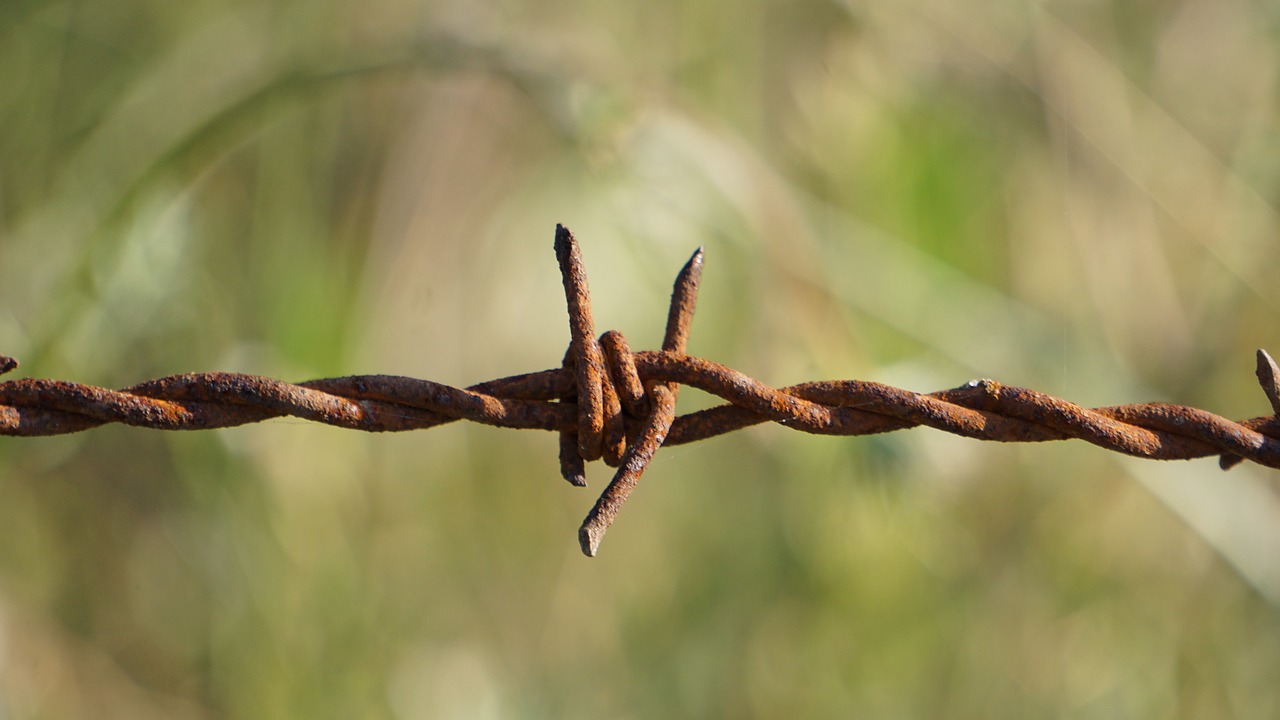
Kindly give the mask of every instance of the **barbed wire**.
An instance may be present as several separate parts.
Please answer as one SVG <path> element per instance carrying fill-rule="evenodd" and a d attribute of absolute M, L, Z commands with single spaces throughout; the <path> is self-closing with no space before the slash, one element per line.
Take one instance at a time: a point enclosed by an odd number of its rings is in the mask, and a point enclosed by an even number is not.
<path fill-rule="evenodd" d="M 610 330 L 596 339 L 586 276 L 579 247 L 569 230 L 558 224 L 554 245 L 566 293 L 572 338 L 561 367 L 484 382 L 463 389 L 421 379 L 386 375 L 349 376 L 293 384 L 262 376 L 218 372 L 172 375 L 116 390 L 50 379 L 18 379 L 0 382 L 0 435 L 37 436 L 78 432 L 112 422 L 162 430 L 197 430 L 236 426 L 286 416 L 374 433 L 426 429 L 459 420 L 510 428 L 559 432 L 561 475 L 574 485 L 586 486 L 585 463 L 599 459 L 618 469 L 578 530 L 582 552 L 594 557 L 606 532 L 659 447 L 695 442 L 768 421 L 814 434 L 856 436 L 924 426 L 975 439 L 1006 442 L 1036 442 L 1077 438 L 1116 452 L 1149 459 L 1182 460 L 1217 455 L 1224 470 L 1244 460 L 1280 469 L 1280 368 L 1263 349 L 1257 352 L 1257 377 L 1276 415 L 1235 422 L 1198 408 L 1153 402 L 1087 409 L 1047 394 L 983 379 L 952 389 L 922 394 L 874 382 L 854 380 L 817 381 L 776 389 L 723 365 L 684 354 L 703 265 L 702 248 L 696 251 L 677 276 L 661 351 L 632 351 L 621 333 Z M 676 417 L 675 406 L 680 385 L 689 385 L 720 397 L 726 404 Z M 17 360 L 0 355 L 0 375 L 16 369 Z"/>

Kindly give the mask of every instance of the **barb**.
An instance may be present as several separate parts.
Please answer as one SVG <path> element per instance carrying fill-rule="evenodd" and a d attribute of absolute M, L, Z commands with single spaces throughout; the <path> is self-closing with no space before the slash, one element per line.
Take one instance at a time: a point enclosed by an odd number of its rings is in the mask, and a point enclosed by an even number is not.
<path fill-rule="evenodd" d="M 979 379 L 953 389 L 923 394 L 863 380 L 819 381 L 775 389 L 726 366 L 684 354 L 702 269 L 703 250 L 696 251 L 676 279 L 662 350 L 633 352 L 616 330 L 595 338 L 585 271 L 577 242 L 566 228 L 557 225 L 555 245 L 569 308 L 571 342 L 561 367 L 489 381 L 461 389 L 421 379 L 384 375 L 351 376 L 292 384 L 261 376 L 217 372 L 174 375 L 115 390 L 49 379 L 19 379 L 0 382 L 0 435 L 33 436 L 73 433 L 112 422 L 162 430 L 195 430 L 236 426 L 285 415 L 368 432 L 408 431 L 464 420 L 501 427 L 559 432 L 562 475 L 574 485 L 585 485 L 585 463 L 599 458 L 618 470 L 581 525 L 578 540 L 585 555 L 595 556 L 604 534 L 659 448 L 704 440 L 768 421 L 814 434 L 856 436 L 924 426 L 980 440 L 1022 443 L 1078 438 L 1106 449 L 1148 459 L 1181 460 L 1218 455 L 1223 470 L 1245 460 L 1280 469 L 1280 368 L 1263 349 L 1257 352 L 1257 377 L 1275 414 L 1236 422 L 1197 408 L 1161 403 L 1130 404 L 1088 409 L 1043 393 Z M 677 417 L 674 408 L 680 385 L 693 386 L 724 399 L 726 404 Z M 0 375 L 16 369 L 17 360 L 0 355 Z"/>

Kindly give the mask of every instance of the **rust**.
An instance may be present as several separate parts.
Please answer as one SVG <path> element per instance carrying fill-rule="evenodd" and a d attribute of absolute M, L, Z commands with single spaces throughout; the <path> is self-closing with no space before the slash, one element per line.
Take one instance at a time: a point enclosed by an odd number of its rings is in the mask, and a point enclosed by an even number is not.
<path fill-rule="evenodd" d="M 1007 442 L 1042 442 L 1076 438 L 1113 451 L 1147 459 L 1183 460 L 1217 455 L 1224 470 L 1246 460 L 1280 469 L 1280 368 L 1266 351 L 1258 350 L 1256 375 L 1274 414 L 1236 422 L 1198 408 L 1151 402 L 1089 409 L 1037 391 L 979 379 L 953 389 L 923 394 L 869 381 L 841 380 L 810 382 L 777 389 L 718 363 L 685 354 L 704 257 L 701 248 L 693 254 L 674 284 L 661 351 L 632 351 L 621 333 L 611 330 L 596 338 L 581 248 L 567 228 L 557 226 L 554 246 L 562 275 L 569 314 L 570 346 L 558 368 L 492 380 L 461 388 L 408 377 L 373 375 L 324 379 L 295 384 L 260 376 L 220 372 L 173 375 L 114 390 L 58 380 L 22 378 L 0 382 L 0 435 L 37 436 L 78 432 L 111 422 L 162 430 L 197 430 L 235 426 L 286 416 L 370 432 L 395 432 L 429 428 L 461 420 L 501 427 L 558 432 L 561 474 L 574 485 L 586 485 L 585 464 L 600 458 L 617 470 L 578 530 L 583 553 L 595 556 L 605 533 L 660 447 L 704 440 L 768 421 L 807 433 L 849 436 L 876 434 L 923 426 L 979 440 Z M 694 386 L 727 401 L 722 405 L 677 417 L 674 410 L 681 385 Z M 16 370 L 18 361 L 0 354 L 0 375 Z"/>
<path fill-rule="evenodd" d="M 635 407 L 641 403 L 634 396 L 638 383 L 648 398 L 650 407 L 641 429 L 629 447 L 625 448 L 619 469 L 579 528 L 579 541 L 582 552 L 588 556 L 595 556 L 604 534 L 635 487 L 648 464 L 666 439 L 675 418 L 675 407 L 679 386 L 677 382 L 639 381 L 638 372 L 628 358 L 619 358 L 612 364 L 618 368 L 615 374 L 623 376 L 628 396 Z M 674 286 L 662 348 L 664 353 L 683 353 L 686 347 L 700 281 L 703 259 L 703 248 L 698 248 L 677 276 Z M 619 333 L 610 333 L 610 348 L 613 354 L 621 355 L 627 348 Z M 621 419 L 619 407 L 614 410 Z"/>
<path fill-rule="evenodd" d="M 579 405 L 578 440 L 579 453 L 586 462 L 597 459 L 603 455 L 604 377 L 602 354 L 595 335 L 586 276 L 579 248 L 571 232 L 562 225 L 557 225 L 554 248 L 561 270 L 570 320 L 571 344 L 568 359 L 575 371 L 577 380 L 577 401 Z"/>

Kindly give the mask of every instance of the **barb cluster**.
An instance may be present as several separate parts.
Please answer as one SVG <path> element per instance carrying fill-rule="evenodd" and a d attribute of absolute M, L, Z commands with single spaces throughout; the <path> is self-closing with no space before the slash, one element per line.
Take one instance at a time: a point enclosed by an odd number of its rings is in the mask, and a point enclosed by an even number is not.
<path fill-rule="evenodd" d="M 703 250 L 696 251 L 676 278 L 662 350 L 633 352 L 616 330 L 595 336 L 585 271 L 577 242 L 566 228 L 557 225 L 555 245 L 568 303 L 571 341 L 561 367 L 489 381 L 461 389 L 421 379 L 383 375 L 351 376 L 293 384 L 260 376 L 218 372 L 174 375 L 115 390 L 49 379 L 20 379 L 0 382 L 0 435 L 30 436 L 72 433 L 112 422 L 157 429 L 189 430 L 231 427 L 284 415 L 369 432 L 420 430 L 460 420 L 502 427 L 559 432 L 561 474 L 573 485 L 585 486 L 585 462 L 601 459 L 618 470 L 578 530 L 583 553 L 594 557 L 604 534 L 659 447 L 697 441 L 769 421 L 809 433 L 850 436 L 882 433 L 921 425 L 979 440 L 1029 442 L 1078 438 L 1110 450 L 1144 458 L 1170 460 L 1219 455 L 1223 470 L 1245 460 L 1280 469 L 1280 369 L 1265 351 L 1258 350 L 1257 376 L 1276 415 L 1235 422 L 1203 410 L 1161 402 L 1087 409 L 1049 395 L 988 380 L 976 380 L 950 390 L 921 394 L 873 382 L 853 380 L 819 381 L 775 389 L 723 365 L 684 354 L 702 268 Z M 694 386 L 724 399 L 726 404 L 677 417 L 674 408 L 680 385 Z M 0 375 L 17 368 L 17 360 L 0 355 Z"/>

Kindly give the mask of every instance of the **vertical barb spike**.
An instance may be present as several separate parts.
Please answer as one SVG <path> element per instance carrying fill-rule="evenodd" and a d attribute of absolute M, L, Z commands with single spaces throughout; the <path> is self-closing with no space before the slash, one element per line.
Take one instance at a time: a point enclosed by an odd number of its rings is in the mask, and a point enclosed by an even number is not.
<path fill-rule="evenodd" d="M 650 382 L 645 385 L 651 408 L 639 436 L 624 454 L 618 471 L 585 519 L 579 530 L 579 541 L 582 552 L 589 557 L 595 557 L 605 533 L 638 483 L 639 479 L 666 438 L 674 421 L 676 401 L 679 387 L 677 383 Z M 684 354 L 694 312 L 703 263 L 703 249 L 699 247 L 680 271 L 674 284 L 662 351 Z"/>
<path fill-rule="evenodd" d="M 1272 357 L 1263 349 L 1258 349 L 1257 354 L 1257 366 L 1256 373 L 1260 384 L 1270 403 L 1275 415 L 1280 416 L 1280 368 Z"/>
<path fill-rule="evenodd" d="M 700 283 L 704 256 L 703 247 L 698 247 L 679 273 L 674 284 L 662 350 L 684 353 L 686 347 Z"/>
<path fill-rule="evenodd" d="M 595 336 L 586 274 L 578 245 L 572 234 L 565 226 L 557 224 L 554 245 L 566 293 L 572 343 L 570 352 L 573 356 L 577 383 L 579 414 L 578 445 L 580 454 L 585 461 L 598 459 L 602 454 L 603 422 L 604 413 L 602 384 L 604 368 L 601 350 Z"/>
<path fill-rule="evenodd" d="M 1256 354 L 1256 374 L 1259 384 L 1266 395 L 1275 415 L 1280 418 L 1280 368 L 1272 357 L 1265 350 L 1260 348 Z M 1219 457 L 1219 465 L 1222 470 L 1228 470 L 1244 461 L 1242 456 L 1226 453 Z"/>

